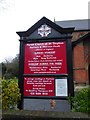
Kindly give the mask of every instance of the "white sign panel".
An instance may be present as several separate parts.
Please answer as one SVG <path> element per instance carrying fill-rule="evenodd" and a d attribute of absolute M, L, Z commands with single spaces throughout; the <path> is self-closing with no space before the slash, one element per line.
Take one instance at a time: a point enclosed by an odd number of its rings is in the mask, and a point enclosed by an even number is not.
<path fill-rule="evenodd" d="M 67 79 L 65 78 L 63 79 L 55 79 L 55 84 L 56 92 L 56 96 L 68 96 L 68 90 L 67 83 Z"/>

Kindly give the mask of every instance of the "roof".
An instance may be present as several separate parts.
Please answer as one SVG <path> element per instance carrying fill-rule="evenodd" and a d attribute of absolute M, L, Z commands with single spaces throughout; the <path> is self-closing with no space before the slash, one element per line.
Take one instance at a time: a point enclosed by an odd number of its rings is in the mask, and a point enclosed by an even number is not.
<path fill-rule="evenodd" d="M 73 20 L 59 21 L 55 21 L 56 24 L 64 28 L 73 27 L 75 27 L 74 31 L 79 31 L 86 30 L 90 30 L 90 19 L 82 19 L 80 20 Z"/>

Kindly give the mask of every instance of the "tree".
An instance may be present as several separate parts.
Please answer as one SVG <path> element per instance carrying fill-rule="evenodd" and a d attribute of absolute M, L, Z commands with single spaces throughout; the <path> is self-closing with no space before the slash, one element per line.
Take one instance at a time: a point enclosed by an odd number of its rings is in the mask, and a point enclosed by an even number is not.
<path fill-rule="evenodd" d="M 6 66 L 2 61 L 1 65 L 2 69 L 2 80 L 4 76 L 6 71 Z"/>
<path fill-rule="evenodd" d="M 18 59 L 18 55 L 16 55 L 16 57 L 11 60 L 6 59 L 4 63 L 3 63 L 6 68 L 6 70 L 3 70 L 4 74 L 2 75 L 6 78 L 4 79 L 10 79 L 16 77 L 18 77 L 18 65 L 19 67 Z M 4 69 L 5 69 L 5 68 L 4 67 Z"/>
<path fill-rule="evenodd" d="M 0 0 L 0 9 L 2 10 L 6 10 L 12 6 L 13 6 L 13 5 L 15 1 L 16 0 Z"/>

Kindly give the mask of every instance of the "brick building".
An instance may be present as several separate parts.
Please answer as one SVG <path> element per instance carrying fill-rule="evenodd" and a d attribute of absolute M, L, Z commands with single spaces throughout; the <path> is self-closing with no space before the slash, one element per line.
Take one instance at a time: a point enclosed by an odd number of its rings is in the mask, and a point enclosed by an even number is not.
<path fill-rule="evenodd" d="M 74 75 L 74 79 L 76 83 L 83 83 L 88 84 L 89 83 L 90 85 L 90 32 L 88 33 L 83 36 L 79 38 L 75 41 L 72 42 L 73 48 L 73 67 Z"/>
<path fill-rule="evenodd" d="M 74 82 L 77 84 L 89 84 L 90 86 L 90 25 L 89 27 L 90 23 L 90 18 L 89 20 L 85 19 L 83 20 L 78 20 L 62 21 L 55 21 L 55 23 L 64 28 L 75 27 L 74 31 L 72 35 L 72 41 L 73 57 L 73 68 Z"/>

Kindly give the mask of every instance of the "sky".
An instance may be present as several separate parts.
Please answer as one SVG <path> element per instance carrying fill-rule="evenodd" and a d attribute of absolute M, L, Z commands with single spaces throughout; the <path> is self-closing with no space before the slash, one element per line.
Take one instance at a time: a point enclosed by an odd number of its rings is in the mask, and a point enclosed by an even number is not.
<path fill-rule="evenodd" d="M 12 59 L 17 55 L 15 54 L 19 54 L 19 36 L 15 33 L 18 31 L 25 31 L 28 29 L 44 16 L 51 20 L 53 22 L 55 17 L 55 21 L 71 20 L 84 19 L 88 19 L 88 4 L 89 0 L 0 0 L 0 62 L 6 61 L 4 60 L 7 59 Z"/>

